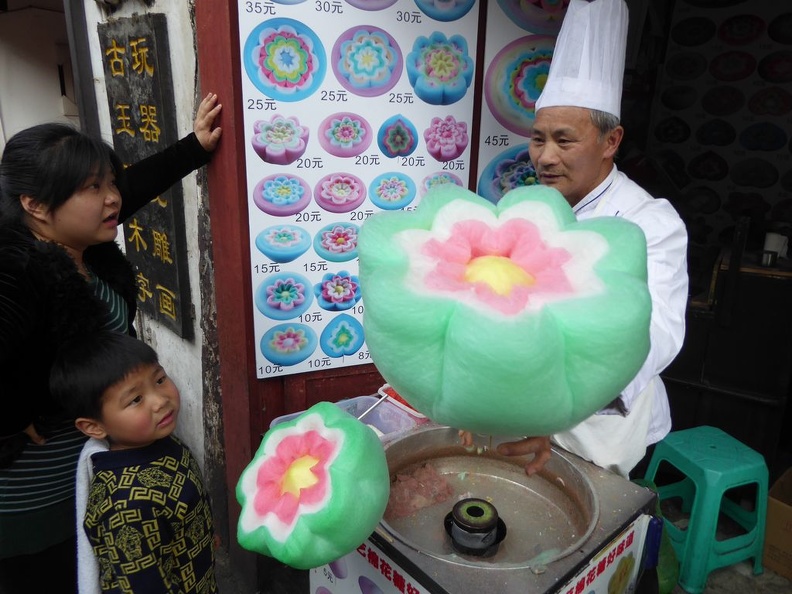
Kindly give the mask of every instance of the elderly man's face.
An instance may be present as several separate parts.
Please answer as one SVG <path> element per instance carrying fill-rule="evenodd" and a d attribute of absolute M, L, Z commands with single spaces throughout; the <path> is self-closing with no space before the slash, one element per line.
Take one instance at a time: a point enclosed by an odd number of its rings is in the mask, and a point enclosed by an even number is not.
<path fill-rule="evenodd" d="M 620 126 L 600 141 L 598 130 L 591 121 L 589 109 L 577 107 L 558 107 L 542 108 L 536 115 L 529 147 L 530 156 L 541 183 L 559 190 L 571 206 L 575 205 L 605 179 L 612 169 L 612 161 L 624 132 Z"/>

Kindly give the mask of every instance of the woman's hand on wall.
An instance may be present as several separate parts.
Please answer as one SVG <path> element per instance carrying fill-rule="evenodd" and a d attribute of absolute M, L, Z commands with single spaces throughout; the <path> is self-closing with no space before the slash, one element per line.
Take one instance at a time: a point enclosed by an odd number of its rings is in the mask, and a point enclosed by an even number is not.
<path fill-rule="evenodd" d="M 213 152 L 219 141 L 222 134 L 222 127 L 212 127 L 216 119 L 222 108 L 222 104 L 218 103 L 218 96 L 214 93 L 210 93 L 200 102 L 194 123 L 194 132 L 202 147 L 208 152 Z"/>

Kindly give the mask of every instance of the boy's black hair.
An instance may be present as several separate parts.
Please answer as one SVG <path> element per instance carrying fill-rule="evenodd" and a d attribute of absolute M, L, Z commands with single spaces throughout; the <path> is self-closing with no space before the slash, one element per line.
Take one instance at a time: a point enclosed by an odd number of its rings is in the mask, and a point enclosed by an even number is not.
<path fill-rule="evenodd" d="M 77 337 L 65 343 L 60 349 L 53 363 L 50 374 L 50 390 L 53 397 L 75 419 L 81 417 L 101 420 L 102 398 L 106 390 L 119 382 L 132 372 L 144 366 L 159 364 L 158 357 L 154 349 L 142 341 L 126 334 L 110 331 L 100 331 Z"/>

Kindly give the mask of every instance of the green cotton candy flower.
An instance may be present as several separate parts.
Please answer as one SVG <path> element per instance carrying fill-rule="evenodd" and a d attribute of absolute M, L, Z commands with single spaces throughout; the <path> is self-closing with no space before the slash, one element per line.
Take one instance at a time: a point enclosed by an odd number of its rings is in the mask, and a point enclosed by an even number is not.
<path fill-rule="evenodd" d="M 334 404 L 320 401 L 295 419 L 274 426 L 265 434 L 259 448 L 237 483 L 236 497 L 242 507 L 238 523 L 237 539 L 242 548 L 272 557 L 292 567 L 306 569 L 323 565 L 354 551 L 371 533 L 380 521 L 388 501 L 390 482 L 389 472 L 382 444 L 372 429 Z"/>
<path fill-rule="evenodd" d="M 459 186 L 446 185 L 429 192 L 415 211 L 378 213 L 366 221 L 359 234 L 359 276 L 365 307 L 364 326 L 367 344 L 378 370 L 389 384 L 417 410 L 439 423 L 484 434 L 507 435 L 546 435 L 569 429 L 615 399 L 636 374 L 648 354 L 651 302 L 647 284 L 646 240 L 639 226 L 618 217 L 601 217 L 579 222 L 560 193 L 550 187 L 534 186 L 512 189 L 496 205 Z"/>

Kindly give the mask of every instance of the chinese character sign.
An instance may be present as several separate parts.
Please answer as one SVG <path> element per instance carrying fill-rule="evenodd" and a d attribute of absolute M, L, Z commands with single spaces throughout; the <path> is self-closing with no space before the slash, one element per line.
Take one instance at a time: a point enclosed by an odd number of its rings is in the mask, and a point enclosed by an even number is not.
<path fill-rule="evenodd" d="M 396 594 L 426 594 L 428 590 L 394 561 L 380 548 L 369 540 L 360 545 L 354 552 L 332 563 L 310 570 L 310 587 L 318 593 L 332 590 L 340 592 L 355 588 L 367 593 Z"/>

